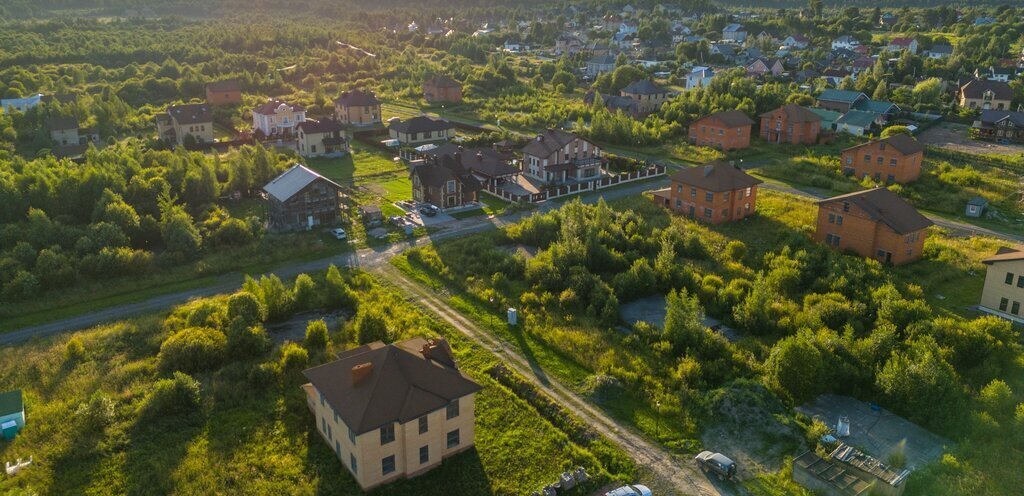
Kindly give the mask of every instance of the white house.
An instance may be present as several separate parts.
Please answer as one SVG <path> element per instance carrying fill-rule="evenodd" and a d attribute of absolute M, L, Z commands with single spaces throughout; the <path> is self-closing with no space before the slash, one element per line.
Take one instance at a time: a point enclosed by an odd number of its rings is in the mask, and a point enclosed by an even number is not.
<path fill-rule="evenodd" d="M 943 59 L 947 58 L 951 56 L 953 52 L 953 47 L 950 45 L 933 45 L 930 49 L 926 51 L 927 57 L 933 59 Z"/>
<path fill-rule="evenodd" d="M 41 102 L 43 95 L 41 94 L 37 94 L 28 97 L 8 99 L 0 99 L 0 107 L 6 112 L 12 109 L 21 112 L 26 112 L 30 109 L 35 107 Z"/>
<path fill-rule="evenodd" d="M 722 32 L 723 34 L 723 40 L 733 41 L 738 43 L 742 43 L 748 35 L 748 33 L 744 27 L 740 24 L 732 23 L 724 27 Z"/>
<path fill-rule="evenodd" d="M 782 44 L 787 47 L 795 49 L 804 49 L 808 47 L 810 43 L 810 39 L 803 35 L 798 34 L 794 35 L 791 35 L 784 39 Z"/>
<path fill-rule="evenodd" d="M 903 37 L 897 37 L 892 39 L 886 47 L 886 50 L 892 52 L 898 52 L 904 50 L 908 50 L 913 54 L 917 54 L 919 46 L 917 40 L 913 38 Z"/>
<path fill-rule="evenodd" d="M 857 39 L 852 36 L 848 35 L 844 35 L 839 37 L 832 41 L 831 46 L 833 50 L 842 49 L 850 50 L 852 51 L 859 47 L 861 44 Z"/>
<path fill-rule="evenodd" d="M 692 69 L 690 73 L 686 77 L 686 89 L 691 89 L 706 86 L 710 83 L 715 74 L 712 68 L 697 66 Z"/>
<path fill-rule="evenodd" d="M 293 135 L 296 125 L 306 120 L 306 110 L 298 105 L 291 105 L 279 100 L 272 99 L 253 110 L 253 130 L 261 132 L 265 136 Z"/>

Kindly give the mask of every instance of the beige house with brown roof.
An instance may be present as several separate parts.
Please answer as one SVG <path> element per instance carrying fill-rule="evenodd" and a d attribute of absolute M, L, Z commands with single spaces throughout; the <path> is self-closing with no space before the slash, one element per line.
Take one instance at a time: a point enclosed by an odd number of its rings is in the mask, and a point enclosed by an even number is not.
<path fill-rule="evenodd" d="M 1019 323 L 1024 323 L 1024 247 L 1000 247 L 995 255 L 982 261 L 988 266 L 980 304 L 979 310 Z"/>
<path fill-rule="evenodd" d="M 198 143 L 205 143 L 214 141 L 213 116 L 210 104 L 201 104 L 170 105 L 165 114 L 159 114 L 155 117 L 159 138 L 164 141 L 178 145 L 183 145 L 189 135 Z"/>
<path fill-rule="evenodd" d="M 482 388 L 464 373 L 459 371 L 448 343 L 443 339 L 415 338 L 387 345 L 376 342 L 340 353 L 336 361 L 303 371 L 309 382 L 303 386 L 310 410 L 314 413 L 318 432 L 364 490 L 424 473 L 440 465 L 443 459 L 474 446 L 475 394 Z"/>

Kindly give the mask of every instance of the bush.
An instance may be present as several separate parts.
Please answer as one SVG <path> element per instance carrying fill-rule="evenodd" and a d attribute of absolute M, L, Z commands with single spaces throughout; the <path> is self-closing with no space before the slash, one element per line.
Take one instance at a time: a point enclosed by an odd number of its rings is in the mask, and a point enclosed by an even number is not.
<path fill-rule="evenodd" d="M 239 318 L 245 325 L 249 326 L 265 320 L 266 316 L 266 310 L 257 298 L 252 294 L 245 292 L 240 292 L 233 295 L 228 299 L 227 306 L 227 317 L 229 321 L 234 321 Z"/>
<path fill-rule="evenodd" d="M 319 300 L 316 285 L 310 276 L 303 273 L 297 277 L 293 286 L 292 295 L 292 299 L 297 309 L 304 310 L 315 308 L 319 305 Z"/>
<path fill-rule="evenodd" d="M 376 312 L 361 312 L 357 316 L 354 327 L 356 337 L 359 344 L 365 344 L 377 341 L 388 341 L 388 330 L 386 322 L 383 316 Z"/>
<path fill-rule="evenodd" d="M 325 350 L 329 343 L 329 339 L 328 330 L 326 324 L 323 320 L 316 320 L 308 323 L 306 330 L 304 345 L 309 351 L 316 352 L 321 352 Z"/>
<path fill-rule="evenodd" d="M 110 398 L 96 390 L 91 396 L 87 403 L 81 403 L 75 412 L 75 416 L 80 419 L 84 428 L 90 431 L 97 431 L 102 429 L 113 422 L 115 414 L 115 404 Z"/>
<path fill-rule="evenodd" d="M 159 416 L 193 412 L 201 404 L 200 383 L 192 377 L 182 372 L 174 372 L 172 378 L 157 381 L 144 401 L 142 409 L 144 416 Z"/>
<path fill-rule="evenodd" d="M 76 337 L 72 337 L 65 346 L 65 361 L 72 363 L 76 363 L 85 359 L 86 355 L 86 351 L 84 345 L 80 339 Z"/>
<path fill-rule="evenodd" d="M 164 341 L 160 348 L 158 358 L 160 367 L 166 371 L 178 371 L 193 372 L 211 369 L 221 364 L 226 353 L 227 345 L 226 336 L 221 332 L 214 329 L 198 327 L 191 327 L 180 331 Z"/>
<path fill-rule="evenodd" d="M 272 344 L 270 339 L 262 325 L 247 325 L 242 318 L 238 317 L 229 324 L 227 332 L 227 345 L 233 355 L 240 357 L 248 357 L 257 356 L 262 354 L 269 350 Z"/>
<path fill-rule="evenodd" d="M 286 343 L 281 349 L 281 367 L 286 371 L 296 371 L 305 367 L 308 362 L 308 351 L 295 343 Z"/>

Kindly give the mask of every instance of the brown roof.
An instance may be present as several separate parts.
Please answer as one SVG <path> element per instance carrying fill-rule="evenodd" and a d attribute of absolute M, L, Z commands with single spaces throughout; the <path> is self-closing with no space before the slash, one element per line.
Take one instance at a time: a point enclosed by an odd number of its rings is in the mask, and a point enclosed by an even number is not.
<path fill-rule="evenodd" d="M 524 147 L 522 152 L 538 157 L 546 157 L 570 143 L 578 137 L 576 134 L 556 129 L 549 129 L 530 140 Z"/>
<path fill-rule="evenodd" d="M 180 125 L 186 124 L 209 123 L 213 123 L 213 117 L 208 104 L 191 104 L 175 105 L 167 107 L 167 113 Z"/>
<path fill-rule="evenodd" d="M 1019 246 L 1017 247 L 1000 247 L 994 256 L 982 260 L 983 263 L 990 265 L 999 262 L 1024 260 L 1024 247 Z"/>
<path fill-rule="evenodd" d="M 455 180 L 462 184 L 463 190 L 467 192 L 478 191 L 481 187 L 479 182 L 463 165 L 463 160 L 461 154 L 457 153 L 453 155 L 443 155 L 430 159 L 425 164 L 413 167 L 410 175 L 417 176 L 422 184 L 431 187 L 442 188 L 449 180 Z"/>
<path fill-rule="evenodd" d="M 856 149 L 865 146 L 878 142 L 884 143 L 892 147 L 904 155 L 909 155 L 918 153 L 924 151 L 924 145 L 911 136 L 903 133 L 899 133 L 882 139 L 872 141 L 844 149 L 844 151 Z"/>
<path fill-rule="evenodd" d="M 518 169 L 509 164 L 509 159 L 503 154 L 491 148 L 482 147 L 465 149 L 455 143 L 446 143 L 424 153 L 426 155 L 436 159 L 442 156 L 460 157 L 461 166 L 466 170 L 490 177 L 500 177 L 519 173 Z"/>
<path fill-rule="evenodd" d="M 754 121 L 747 116 L 743 111 L 737 110 L 730 110 L 713 113 L 698 119 L 693 123 L 696 124 L 706 120 L 715 120 L 722 123 L 724 126 L 731 127 L 749 126 L 754 124 Z"/>
<path fill-rule="evenodd" d="M 213 92 L 226 92 L 241 91 L 241 86 L 238 80 L 232 79 L 221 81 L 213 82 L 206 84 L 206 90 Z"/>
<path fill-rule="evenodd" d="M 820 204 L 843 202 L 849 202 L 857 206 L 868 214 L 871 219 L 885 224 L 898 234 L 906 234 L 924 229 L 933 225 L 932 221 L 918 212 L 915 208 L 895 193 L 883 187 L 878 187 L 873 189 L 851 193 L 821 200 L 815 203 Z"/>
<path fill-rule="evenodd" d="M 456 88 L 461 87 L 461 83 L 448 76 L 441 75 L 430 79 L 426 80 L 424 84 L 435 87 L 442 88 Z"/>
<path fill-rule="evenodd" d="M 395 422 L 405 423 L 447 406 L 452 401 L 478 391 L 482 388 L 457 368 L 447 343 L 442 339 L 428 341 L 422 338 L 412 339 L 387 345 L 379 341 L 340 353 L 337 361 L 305 370 L 303 374 L 344 421 L 346 425 L 358 435 Z M 357 381 L 352 369 L 357 366 L 369 370 Z"/>
<path fill-rule="evenodd" d="M 962 93 L 966 98 L 973 99 L 982 98 L 985 92 L 991 90 L 994 94 L 994 98 L 1001 100 L 1013 100 L 1013 91 L 1008 84 L 1000 81 L 972 79 L 965 84 L 961 89 Z"/>
<path fill-rule="evenodd" d="M 365 92 L 357 89 L 357 90 L 343 92 L 339 97 L 334 100 L 335 104 L 345 107 L 358 106 L 373 106 L 380 105 L 381 103 L 372 92 Z"/>
<path fill-rule="evenodd" d="M 714 192 L 733 191 L 750 187 L 764 182 L 749 175 L 733 165 L 720 161 L 713 161 L 703 166 L 689 168 L 678 171 L 670 176 L 672 181 Z"/>
<path fill-rule="evenodd" d="M 774 110 L 760 115 L 762 117 L 770 117 L 776 112 L 780 110 L 786 113 L 789 122 L 793 123 L 808 122 L 816 122 L 822 120 L 820 116 L 809 110 L 797 104 L 788 104 Z"/>

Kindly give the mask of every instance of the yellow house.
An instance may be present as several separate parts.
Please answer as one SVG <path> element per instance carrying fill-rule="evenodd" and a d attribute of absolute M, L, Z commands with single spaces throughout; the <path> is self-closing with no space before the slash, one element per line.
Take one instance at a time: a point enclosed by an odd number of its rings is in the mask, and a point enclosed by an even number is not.
<path fill-rule="evenodd" d="M 455 137 L 455 127 L 447 120 L 440 118 L 433 118 L 425 116 L 418 116 L 407 120 L 391 122 L 389 126 L 389 134 L 392 139 L 397 139 L 402 145 L 409 146 L 445 141 Z"/>
<path fill-rule="evenodd" d="M 335 119 L 342 123 L 357 126 L 364 126 L 381 123 L 381 103 L 372 92 L 366 92 L 359 90 L 343 92 L 340 97 L 334 100 L 335 112 L 334 110 Z"/>
<path fill-rule="evenodd" d="M 364 490 L 404 478 L 416 476 L 439 466 L 443 459 L 472 447 L 474 443 L 474 395 L 482 388 L 457 369 L 450 347 L 445 340 L 415 338 L 388 345 L 376 342 L 340 353 L 337 361 L 305 370 L 304 374 L 310 382 L 304 385 L 308 406 L 314 414 L 318 432 Z"/>
<path fill-rule="evenodd" d="M 207 104 L 186 104 L 169 106 L 165 114 L 158 114 L 155 118 L 160 139 L 178 145 L 182 145 L 186 142 L 187 136 L 191 136 L 198 143 L 205 143 L 214 141 L 213 118 L 211 107 Z"/>
<path fill-rule="evenodd" d="M 1001 247 L 994 256 L 988 258 L 982 261 L 988 266 L 979 310 L 1019 323 L 1024 323 L 1024 247 L 1011 248 L 1007 247 Z"/>

